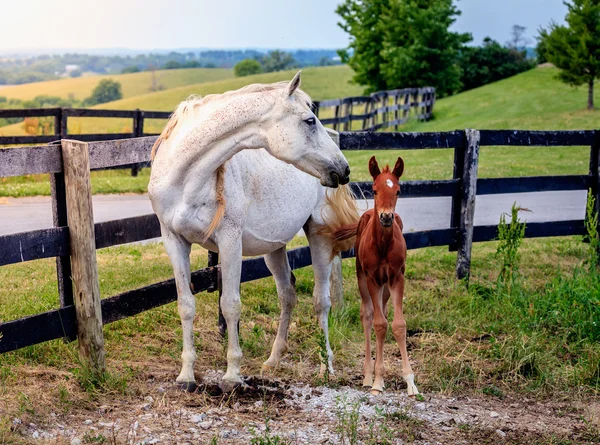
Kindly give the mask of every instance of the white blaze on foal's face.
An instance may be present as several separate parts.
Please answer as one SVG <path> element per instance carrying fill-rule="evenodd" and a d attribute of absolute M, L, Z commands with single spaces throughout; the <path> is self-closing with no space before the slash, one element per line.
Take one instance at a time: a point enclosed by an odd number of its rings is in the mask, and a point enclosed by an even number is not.
<path fill-rule="evenodd" d="M 388 179 L 387 178 L 386 183 L 387 187 L 392 188 L 393 188 L 393 184 L 392 180 Z"/>

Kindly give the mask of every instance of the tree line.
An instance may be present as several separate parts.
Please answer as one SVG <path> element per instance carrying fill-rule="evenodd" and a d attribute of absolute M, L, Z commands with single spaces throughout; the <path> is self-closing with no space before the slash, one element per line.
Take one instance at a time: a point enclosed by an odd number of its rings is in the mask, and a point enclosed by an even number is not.
<path fill-rule="evenodd" d="M 472 34 L 452 31 L 451 26 L 461 13 L 454 0 L 345 0 L 335 9 L 341 19 L 339 26 L 350 35 L 350 45 L 339 51 L 342 62 L 352 67 L 355 73 L 353 82 L 365 86 L 365 93 L 407 87 L 434 86 L 439 98 L 481 86 L 528 70 L 545 61 L 549 61 L 560 69 L 559 79 L 574 86 L 587 84 L 588 88 L 588 108 L 593 108 L 593 94 L 594 80 L 600 76 L 600 0 L 576 0 L 566 1 L 568 12 L 565 26 L 551 23 L 548 29 L 541 29 L 538 36 L 537 57 L 530 57 L 526 48 L 525 28 L 518 25 L 513 26 L 511 40 L 503 45 L 487 36 L 480 46 L 471 46 Z"/>

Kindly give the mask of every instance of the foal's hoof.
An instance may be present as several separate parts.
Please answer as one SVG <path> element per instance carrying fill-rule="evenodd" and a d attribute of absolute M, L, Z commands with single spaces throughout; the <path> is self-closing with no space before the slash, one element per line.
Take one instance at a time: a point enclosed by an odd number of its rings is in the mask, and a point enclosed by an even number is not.
<path fill-rule="evenodd" d="M 198 388 L 198 386 L 195 381 L 191 381 L 189 382 L 178 382 L 176 383 L 179 388 L 180 389 L 186 392 L 192 393 L 196 391 Z"/>
<path fill-rule="evenodd" d="M 242 382 L 225 380 L 221 380 L 219 384 L 219 388 L 221 389 L 223 393 L 229 393 L 242 386 Z"/>
<path fill-rule="evenodd" d="M 377 396 L 381 395 L 383 392 L 383 390 L 376 389 L 372 388 L 370 392 L 372 395 Z"/>
<path fill-rule="evenodd" d="M 272 374 L 276 372 L 275 371 L 277 367 L 277 365 L 271 365 L 266 362 L 261 366 L 260 377 L 262 378 L 266 375 Z"/>

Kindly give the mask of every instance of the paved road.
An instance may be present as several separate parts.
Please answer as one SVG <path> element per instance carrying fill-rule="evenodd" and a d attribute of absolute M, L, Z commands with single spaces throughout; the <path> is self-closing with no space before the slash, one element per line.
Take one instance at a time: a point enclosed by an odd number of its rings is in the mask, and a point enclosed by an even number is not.
<path fill-rule="evenodd" d="M 523 213 L 522 219 L 533 222 L 559 220 L 583 219 L 586 199 L 586 191 L 564 191 L 560 192 L 548 192 L 513 194 L 485 195 L 477 197 L 475 221 L 475 225 L 493 225 L 498 223 L 500 214 L 509 211 L 514 200 L 523 207 L 530 209 L 533 213 Z M 32 198 L 0 198 L 0 236 L 8 234 L 52 227 L 52 215 L 50 197 L 34 197 Z M 449 228 L 451 198 L 408 198 L 399 200 L 397 210 L 403 219 L 406 231 L 412 231 L 445 228 Z M 96 223 L 104 221 L 153 213 L 147 195 L 99 195 L 93 197 L 94 215 Z M 359 203 L 360 209 L 365 209 L 367 204 L 363 201 Z"/>

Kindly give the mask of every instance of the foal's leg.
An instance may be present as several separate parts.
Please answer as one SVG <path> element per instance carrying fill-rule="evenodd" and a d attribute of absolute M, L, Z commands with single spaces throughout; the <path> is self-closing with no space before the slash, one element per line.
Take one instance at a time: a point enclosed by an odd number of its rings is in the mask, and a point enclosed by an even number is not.
<path fill-rule="evenodd" d="M 270 357 L 262 366 L 263 372 L 271 368 L 275 368 L 278 366 L 282 356 L 287 350 L 287 345 L 289 325 L 292 312 L 297 302 L 297 298 L 295 288 L 295 278 L 290 267 L 287 256 L 286 247 L 281 248 L 265 256 L 265 261 L 274 278 L 276 283 L 281 310 L 279 325 L 276 338 L 273 345 Z"/>
<path fill-rule="evenodd" d="M 228 341 L 227 364 L 227 369 L 226 373 L 223 377 L 222 389 L 227 392 L 233 389 L 242 382 L 240 374 L 240 364 L 242 356 L 242 352 L 239 344 L 239 337 L 238 328 L 241 311 L 240 288 L 240 284 L 242 260 L 242 249 L 241 234 L 233 233 L 223 239 L 219 244 L 219 252 L 221 255 L 222 285 L 221 308 L 227 324 Z"/>
<path fill-rule="evenodd" d="M 184 386 L 189 390 L 195 390 L 195 381 L 193 368 L 196 358 L 196 354 L 194 346 L 194 338 L 193 325 L 195 314 L 195 298 L 192 294 L 190 288 L 190 262 L 189 257 L 191 246 L 187 241 L 171 232 L 161 224 L 161 229 L 163 241 L 165 247 L 173 268 L 178 297 L 177 302 L 183 333 L 182 369 L 176 381 Z"/>
<path fill-rule="evenodd" d="M 403 313 L 404 276 L 400 275 L 390 290 L 392 295 L 394 308 L 394 319 L 392 325 L 392 331 L 400 348 L 402 359 L 402 374 L 407 386 L 408 395 L 415 395 L 420 393 L 414 383 L 414 375 L 411 366 L 410 366 L 406 343 L 406 322 Z"/>
<path fill-rule="evenodd" d="M 373 304 L 368 290 L 366 274 L 357 266 L 357 275 L 359 291 L 361 296 L 361 303 L 360 312 L 365 338 L 365 354 L 363 387 L 373 387 L 373 361 L 371 351 L 371 335 L 373 327 L 373 321 L 374 315 Z"/>
<path fill-rule="evenodd" d="M 319 326 L 322 328 L 324 334 L 328 359 L 328 369 L 330 374 L 335 373 L 332 365 L 333 355 L 329 340 L 328 327 L 328 317 L 331 306 L 330 291 L 330 278 L 332 267 L 332 247 L 330 241 L 325 237 L 317 234 L 314 226 L 309 223 L 304 228 L 310 245 L 313 269 L 314 273 L 314 282 L 313 301 Z M 325 364 L 321 363 L 320 376 L 323 376 L 325 372 Z"/>
<path fill-rule="evenodd" d="M 376 337 L 376 349 L 375 372 L 375 378 L 371 393 L 376 395 L 384 391 L 384 382 L 383 378 L 384 370 L 384 361 L 383 352 L 388 323 L 383 309 L 384 305 L 382 299 L 383 288 L 381 288 L 372 280 L 368 278 L 367 283 L 370 295 L 373 303 L 374 315 L 374 322 Z"/>

